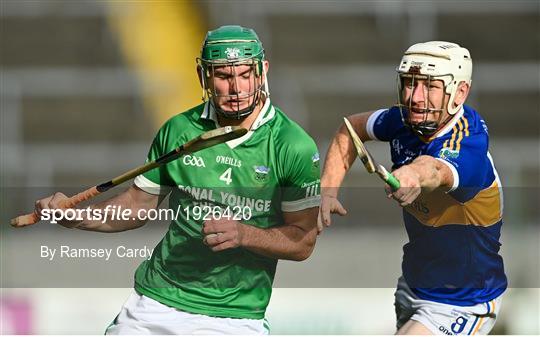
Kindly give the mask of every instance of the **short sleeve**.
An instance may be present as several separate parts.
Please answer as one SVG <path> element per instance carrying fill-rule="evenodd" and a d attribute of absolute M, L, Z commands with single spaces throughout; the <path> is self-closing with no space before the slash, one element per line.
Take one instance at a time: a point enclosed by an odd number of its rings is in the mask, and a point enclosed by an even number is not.
<path fill-rule="evenodd" d="M 453 133 L 445 139 L 438 140 L 432 144 L 428 149 L 428 154 L 436 158 L 449 167 L 452 172 L 454 180 L 453 186 L 448 193 L 458 201 L 463 203 L 473 198 L 478 192 L 487 187 L 493 182 L 494 178 L 493 168 L 487 154 L 488 146 L 488 141 L 487 134 L 483 133 L 479 133 L 468 135 L 459 131 Z"/>
<path fill-rule="evenodd" d="M 134 183 L 136 186 L 148 193 L 158 195 L 165 195 L 169 193 L 174 184 L 169 176 L 165 164 L 139 175 L 135 178 Z M 155 137 L 148 152 L 146 162 L 154 161 L 172 149 L 168 149 L 167 140 L 167 125 L 165 125 L 159 131 Z"/>
<path fill-rule="evenodd" d="M 403 127 L 403 123 L 401 118 L 401 114 L 398 107 L 393 107 L 389 109 L 380 109 L 375 111 L 374 113 L 370 115 L 366 124 L 366 129 L 367 133 L 372 140 L 389 141 L 394 138 L 397 131 Z"/>
<path fill-rule="evenodd" d="M 315 144 L 311 138 L 306 137 L 307 139 L 292 144 L 286 151 L 282 151 L 281 155 L 282 157 L 280 161 L 285 167 L 283 168 L 284 176 L 282 182 L 282 196 L 281 209 L 285 212 L 292 212 L 320 206 L 320 160 L 319 153 Z"/>

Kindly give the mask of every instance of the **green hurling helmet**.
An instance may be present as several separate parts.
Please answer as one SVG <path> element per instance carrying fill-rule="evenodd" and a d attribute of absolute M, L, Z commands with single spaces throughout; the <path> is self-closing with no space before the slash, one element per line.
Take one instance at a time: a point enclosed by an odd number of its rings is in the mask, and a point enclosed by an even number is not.
<path fill-rule="evenodd" d="M 254 30 L 236 25 L 227 25 L 208 32 L 203 43 L 201 51 L 201 57 L 197 59 L 203 83 L 203 100 L 209 100 L 218 114 L 226 118 L 241 119 L 252 113 L 259 101 L 261 92 L 268 95 L 266 76 L 263 71 L 264 51 L 262 44 Z M 214 98 L 220 96 L 212 89 L 208 82 L 212 80 L 215 68 L 219 67 L 228 66 L 234 71 L 234 67 L 240 65 L 248 65 L 253 66 L 254 74 L 254 91 L 244 95 L 252 100 L 248 107 L 243 109 L 238 108 L 235 112 L 225 111 L 216 104 Z"/>
<path fill-rule="evenodd" d="M 231 26 L 223 26 L 207 33 L 201 52 L 201 61 L 211 63 L 232 63 L 242 62 L 243 60 L 256 59 L 260 61 L 264 60 L 264 50 L 261 42 L 253 29 L 230 25 Z"/>

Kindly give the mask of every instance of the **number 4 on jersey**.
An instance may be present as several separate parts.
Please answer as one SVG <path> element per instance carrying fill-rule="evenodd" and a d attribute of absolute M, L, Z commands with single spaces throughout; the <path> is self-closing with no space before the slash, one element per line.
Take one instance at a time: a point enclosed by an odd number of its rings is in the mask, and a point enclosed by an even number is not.
<path fill-rule="evenodd" d="M 224 181 L 229 186 L 232 181 L 231 177 L 232 169 L 233 168 L 228 168 L 227 170 L 223 172 L 223 173 L 219 178 L 219 180 Z"/>

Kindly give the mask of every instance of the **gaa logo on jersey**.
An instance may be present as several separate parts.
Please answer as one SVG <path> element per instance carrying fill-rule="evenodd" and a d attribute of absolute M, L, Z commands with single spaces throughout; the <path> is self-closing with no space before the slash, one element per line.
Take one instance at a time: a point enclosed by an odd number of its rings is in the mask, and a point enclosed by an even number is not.
<path fill-rule="evenodd" d="M 269 167 L 261 166 L 254 166 L 255 175 L 255 179 L 260 182 L 266 182 L 268 179 L 268 174 L 270 170 L 270 168 Z"/>
<path fill-rule="evenodd" d="M 451 150 L 447 148 L 442 148 L 439 153 L 439 157 L 445 159 L 454 159 L 458 157 L 459 155 L 459 151 L 455 150 Z"/>
<path fill-rule="evenodd" d="M 189 155 L 187 155 L 183 157 L 182 162 L 184 165 L 189 166 L 202 167 L 206 167 L 205 164 L 204 160 L 200 157 Z"/>

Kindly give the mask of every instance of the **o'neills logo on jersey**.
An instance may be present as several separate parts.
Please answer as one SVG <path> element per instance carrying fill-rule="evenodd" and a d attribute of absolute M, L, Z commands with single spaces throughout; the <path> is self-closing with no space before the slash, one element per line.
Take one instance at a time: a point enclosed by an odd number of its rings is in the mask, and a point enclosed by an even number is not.
<path fill-rule="evenodd" d="M 242 164 L 241 160 L 233 158 L 226 156 L 222 156 L 220 155 L 216 157 L 216 162 L 222 164 L 224 164 L 240 168 Z"/>
<path fill-rule="evenodd" d="M 182 158 L 182 163 L 187 166 L 204 167 L 206 167 L 205 164 L 204 160 L 200 157 L 191 155 L 187 155 Z"/>

